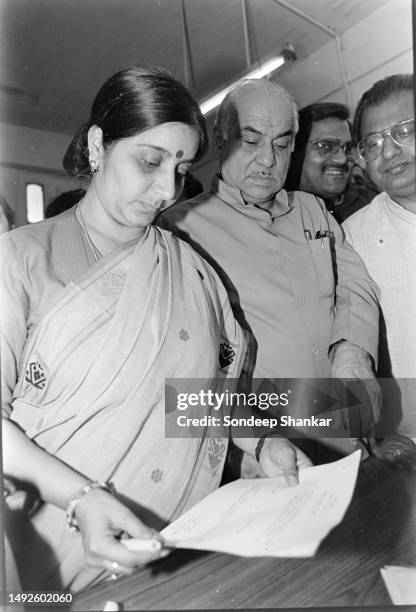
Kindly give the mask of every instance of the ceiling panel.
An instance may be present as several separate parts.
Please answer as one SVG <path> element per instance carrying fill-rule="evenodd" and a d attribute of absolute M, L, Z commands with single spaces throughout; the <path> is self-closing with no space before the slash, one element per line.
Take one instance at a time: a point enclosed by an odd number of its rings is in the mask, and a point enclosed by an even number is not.
<path fill-rule="evenodd" d="M 181 21 L 181 0 L 0 0 L 1 35 L 0 50 L 2 61 L 0 80 L 3 90 L 0 100 L 1 120 L 39 129 L 72 134 L 86 117 L 93 97 L 101 83 L 114 72 L 135 62 L 155 64 L 167 67 L 179 78 L 184 79 Z M 194 78 L 194 93 L 201 98 L 229 82 L 245 69 L 245 56 L 241 0 L 185 0 L 185 4 Z M 305 57 L 329 41 L 329 35 L 295 15 L 276 0 L 247 0 L 249 19 L 252 60 L 256 61 L 277 51 L 287 42 L 294 44 L 299 60 Z M 291 0 L 291 4 L 342 33 L 389 0 Z"/>

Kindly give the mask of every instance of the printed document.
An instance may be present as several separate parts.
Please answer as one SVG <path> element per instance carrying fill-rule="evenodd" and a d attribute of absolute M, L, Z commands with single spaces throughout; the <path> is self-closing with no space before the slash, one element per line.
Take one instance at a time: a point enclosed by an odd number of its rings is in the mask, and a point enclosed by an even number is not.
<path fill-rule="evenodd" d="M 393 604 L 396 605 L 412 605 L 416 604 L 416 568 L 412 567 L 386 566 L 380 570 L 388 591 Z"/>
<path fill-rule="evenodd" d="M 289 557 L 308 557 L 314 555 L 323 539 L 343 518 L 352 497 L 359 468 L 361 451 L 357 451 L 334 463 L 301 469 L 299 473 L 299 486 L 288 487 L 283 477 L 271 478 L 241 479 L 221 487 L 204 499 L 161 532 L 169 547 L 216 551 L 248 557 L 256 556 Z"/>

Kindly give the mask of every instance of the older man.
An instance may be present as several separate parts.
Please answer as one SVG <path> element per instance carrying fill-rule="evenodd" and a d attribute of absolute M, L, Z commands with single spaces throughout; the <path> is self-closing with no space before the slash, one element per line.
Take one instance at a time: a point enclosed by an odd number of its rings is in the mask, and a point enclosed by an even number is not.
<path fill-rule="evenodd" d="M 254 338 L 254 378 L 322 378 L 330 376 L 372 378 L 372 361 L 376 361 L 378 330 L 377 287 L 369 277 L 359 257 L 344 240 L 340 227 L 327 212 L 323 202 L 311 194 L 295 193 L 289 194 L 283 189 L 297 127 L 297 108 L 287 92 L 276 84 L 262 79 L 244 82 L 230 92 L 220 107 L 214 131 L 214 141 L 219 153 L 220 174 L 215 176 L 210 191 L 192 200 L 174 206 L 158 218 L 158 222 L 192 244 L 216 269 L 227 288 L 237 317 L 242 325 Z"/>
<path fill-rule="evenodd" d="M 365 161 L 369 175 L 381 192 L 370 204 L 350 217 L 344 224 L 345 233 L 349 241 L 362 257 L 370 274 L 380 286 L 381 294 L 380 301 L 384 317 L 387 344 L 382 345 L 384 366 L 388 365 L 393 376 L 397 378 L 401 394 L 401 414 L 396 414 L 396 422 L 389 422 L 388 426 L 393 427 L 397 425 L 400 432 L 416 437 L 416 183 L 414 117 L 414 89 L 413 74 L 389 76 L 373 85 L 362 97 L 357 107 L 353 129 L 360 155 Z M 388 407 L 390 416 L 394 409 L 400 409 L 400 404 L 390 399 Z M 391 385 L 385 394 L 390 397 Z M 382 374 L 389 374 L 385 366 Z"/>
<path fill-rule="evenodd" d="M 299 129 L 296 135 L 294 148 L 284 189 L 305 191 L 323 198 L 328 209 L 339 223 L 368 203 L 377 193 L 365 176 L 360 166 L 354 163 L 355 151 L 352 141 L 348 109 L 345 105 L 337 103 L 316 103 L 303 108 L 299 113 Z"/>

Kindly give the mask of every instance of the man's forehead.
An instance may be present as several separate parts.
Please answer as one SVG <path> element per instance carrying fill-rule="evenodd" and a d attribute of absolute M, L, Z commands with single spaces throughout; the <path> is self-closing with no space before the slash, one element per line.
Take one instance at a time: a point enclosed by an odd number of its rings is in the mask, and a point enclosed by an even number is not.
<path fill-rule="evenodd" d="M 292 109 L 289 100 L 279 92 L 255 91 L 257 90 L 248 88 L 243 90 L 233 98 L 236 118 L 238 121 L 240 129 L 251 127 L 263 132 L 265 130 L 279 130 L 283 127 L 291 127 L 292 121 Z"/>
<path fill-rule="evenodd" d="M 310 138 L 312 140 L 317 140 L 323 138 L 338 138 L 342 140 L 351 140 L 351 133 L 349 125 L 347 121 L 336 117 L 329 117 L 312 123 Z"/>
<path fill-rule="evenodd" d="M 403 91 L 394 95 L 377 105 L 367 107 L 363 112 L 361 124 L 361 131 L 363 135 L 368 133 L 385 129 L 395 123 L 414 117 L 414 109 L 413 92 L 409 91 Z"/>

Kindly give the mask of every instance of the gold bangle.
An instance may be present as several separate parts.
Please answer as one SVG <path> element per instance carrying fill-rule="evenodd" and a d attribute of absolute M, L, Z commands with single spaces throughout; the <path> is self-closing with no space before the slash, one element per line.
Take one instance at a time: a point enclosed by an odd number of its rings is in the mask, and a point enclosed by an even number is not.
<path fill-rule="evenodd" d="M 79 527 L 78 522 L 75 516 L 75 512 L 78 505 L 82 497 L 90 491 L 94 489 L 102 489 L 106 491 L 111 494 L 115 493 L 114 485 L 110 482 L 89 481 L 73 496 L 69 500 L 66 511 L 67 527 L 72 531 L 79 531 Z"/>

